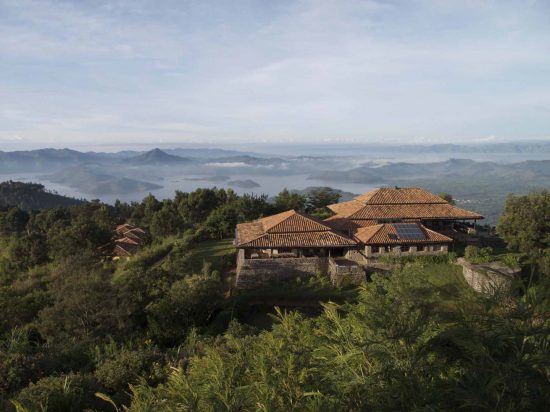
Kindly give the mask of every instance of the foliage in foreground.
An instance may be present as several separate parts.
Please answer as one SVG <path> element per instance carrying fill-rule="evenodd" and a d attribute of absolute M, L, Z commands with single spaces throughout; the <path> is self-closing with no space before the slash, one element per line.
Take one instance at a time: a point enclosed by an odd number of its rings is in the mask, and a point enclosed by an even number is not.
<path fill-rule="evenodd" d="M 429 283 L 419 267 L 409 266 L 389 278 L 377 276 L 360 293 L 358 303 L 341 306 L 326 304 L 324 313 L 317 318 L 305 318 L 297 313 L 279 313 L 277 325 L 272 330 L 253 335 L 240 325 L 234 323 L 223 336 L 210 343 L 196 342 L 193 356 L 169 376 L 167 383 L 154 388 L 145 384 L 134 386 L 130 411 L 169 410 L 375 410 L 447 410 L 459 408 L 481 410 L 542 410 L 550 401 L 548 386 L 550 361 L 548 357 L 550 324 L 537 311 L 539 297 L 529 295 L 512 305 L 509 300 L 485 299 L 449 284 L 438 287 Z"/>

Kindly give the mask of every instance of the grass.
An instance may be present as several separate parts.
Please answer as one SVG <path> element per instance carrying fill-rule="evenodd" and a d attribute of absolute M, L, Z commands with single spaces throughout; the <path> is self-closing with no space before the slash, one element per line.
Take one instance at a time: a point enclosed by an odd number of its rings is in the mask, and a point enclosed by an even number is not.
<path fill-rule="evenodd" d="M 146 247 L 138 252 L 128 260 L 122 259 L 118 266 L 118 271 L 122 271 L 132 267 L 140 266 L 145 268 L 153 266 L 162 261 L 172 250 L 176 238 L 172 236 L 164 239 L 159 243 L 155 243 Z"/>
<path fill-rule="evenodd" d="M 190 258 L 189 263 L 193 271 L 197 273 L 201 271 L 205 261 L 208 262 L 212 265 L 212 269 L 220 270 L 227 269 L 228 264 L 235 265 L 235 256 L 236 250 L 233 244 L 233 239 L 223 239 L 219 240 L 209 240 L 194 244 L 190 251 L 189 250 Z"/>
<path fill-rule="evenodd" d="M 434 264 L 430 264 L 422 267 L 422 271 L 427 277 L 429 282 L 437 286 L 441 286 L 451 284 L 460 287 L 469 287 L 465 280 L 462 273 L 463 270 L 461 266 L 453 264 L 443 263 L 436 263 Z"/>

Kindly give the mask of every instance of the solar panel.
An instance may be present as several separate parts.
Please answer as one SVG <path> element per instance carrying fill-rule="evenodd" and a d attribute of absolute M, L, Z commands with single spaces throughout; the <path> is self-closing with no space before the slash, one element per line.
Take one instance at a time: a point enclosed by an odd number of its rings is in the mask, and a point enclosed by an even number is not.
<path fill-rule="evenodd" d="M 399 238 L 405 240 L 425 240 L 426 236 L 417 223 L 394 223 L 393 226 L 395 229 Z"/>

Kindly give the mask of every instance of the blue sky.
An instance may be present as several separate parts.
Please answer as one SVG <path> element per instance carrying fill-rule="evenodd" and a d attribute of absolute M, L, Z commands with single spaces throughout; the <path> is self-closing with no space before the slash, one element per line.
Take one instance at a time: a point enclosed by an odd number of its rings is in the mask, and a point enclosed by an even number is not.
<path fill-rule="evenodd" d="M 255 142 L 324 142 L 429 143 L 550 139 L 550 1 L 449 1 L 437 0 L 383 1 L 374 0 L 234 1 L 52 1 L 0 0 L 0 150 L 37 147 L 104 147 L 140 144 L 221 144 Z"/>

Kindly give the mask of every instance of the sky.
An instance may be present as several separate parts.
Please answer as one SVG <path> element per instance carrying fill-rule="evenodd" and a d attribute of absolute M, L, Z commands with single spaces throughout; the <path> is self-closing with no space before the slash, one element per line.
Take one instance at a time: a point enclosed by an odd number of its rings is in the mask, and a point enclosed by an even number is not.
<path fill-rule="evenodd" d="M 550 1 L 415 0 L 399 1 L 365 0 L 202 0 L 56 1 L 0 0 L 0 151 L 44 147 L 102 148 L 142 145 L 212 145 L 262 143 L 382 143 L 386 144 L 491 142 L 550 139 Z"/>

